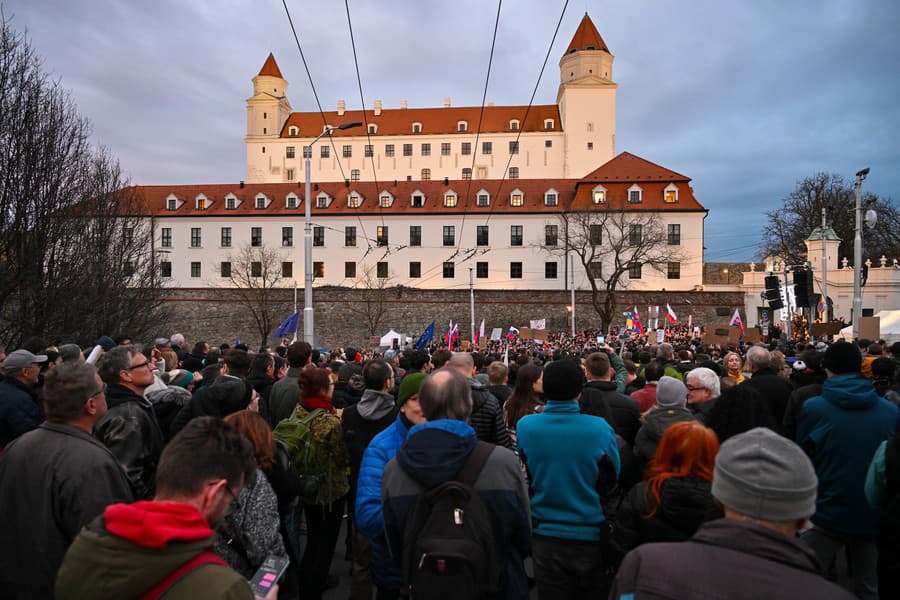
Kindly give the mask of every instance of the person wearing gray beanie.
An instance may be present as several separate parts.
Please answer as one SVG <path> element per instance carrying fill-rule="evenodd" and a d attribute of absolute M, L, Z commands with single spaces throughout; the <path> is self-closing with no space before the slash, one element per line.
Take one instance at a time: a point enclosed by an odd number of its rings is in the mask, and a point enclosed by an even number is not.
<path fill-rule="evenodd" d="M 800 597 L 849 600 L 855 597 L 823 577 L 815 553 L 796 537 L 815 509 L 818 480 L 811 461 L 797 444 L 766 428 L 756 428 L 731 438 L 720 446 L 713 473 L 712 494 L 724 506 L 725 518 L 705 523 L 690 540 L 678 543 L 646 543 L 627 554 L 619 569 L 609 599 L 708 598 L 791 600 Z"/>
<path fill-rule="evenodd" d="M 680 380 L 669 376 L 662 376 L 658 382 L 656 392 L 656 404 L 644 415 L 642 425 L 636 436 L 634 446 L 634 453 L 641 466 L 648 464 L 654 458 L 659 443 L 666 429 L 673 424 L 679 422 L 696 420 L 694 414 L 686 407 L 687 393 L 687 388 Z"/>
<path fill-rule="evenodd" d="M 815 505 L 818 482 L 812 463 L 798 445 L 767 428 L 759 427 L 733 437 L 722 444 L 716 459 L 713 478 L 712 495 L 729 510 L 759 521 L 788 522 L 807 519 L 815 513 Z"/>

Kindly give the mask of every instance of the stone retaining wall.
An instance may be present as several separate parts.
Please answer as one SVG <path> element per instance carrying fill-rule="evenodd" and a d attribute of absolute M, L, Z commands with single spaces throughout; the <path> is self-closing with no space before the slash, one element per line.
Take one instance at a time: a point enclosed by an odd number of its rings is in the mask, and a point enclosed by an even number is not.
<path fill-rule="evenodd" d="M 185 335 L 189 344 L 202 339 L 214 345 L 239 339 L 252 347 L 260 345 L 260 335 L 249 310 L 226 290 L 199 288 L 165 290 L 164 297 L 172 316 L 165 334 L 179 332 Z M 437 337 L 443 334 L 450 319 L 459 323 L 462 339 L 468 339 L 470 312 L 469 290 L 422 290 L 400 287 L 383 290 L 380 300 L 370 301 L 372 305 L 383 304 L 385 314 L 375 330 L 378 335 L 392 329 L 416 337 L 435 319 Z M 494 327 L 528 326 L 531 319 L 547 319 L 547 329 L 558 330 L 568 327 L 570 292 L 522 290 L 502 291 L 475 291 L 475 311 L 477 323 L 483 318 L 488 332 Z M 327 347 L 352 344 L 360 345 L 368 340 L 370 333 L 365 313 L 364 292 L 348 288 L 324 287 L 314 289 L 314 304 L 318 345 Z M 728 322 L 735 308 L 743 305 L 743 294 L 731 292 L 625 292 L 617 293 L 618 314 L 636 304 L 646 327 L 648 305 L 661 305 L 661 319 L 668 301 L 684 323 L 691 314 L 695 324 Z M 591 305 L 589 292 L 576 292 L 576 328 L 599 327 L 599 318 Z M 292 312 L 293 289 L 278 290 L 274 302 L 275 326 Z M 298 296 L 302 314 L 303 293 L 300 289 Z"/>

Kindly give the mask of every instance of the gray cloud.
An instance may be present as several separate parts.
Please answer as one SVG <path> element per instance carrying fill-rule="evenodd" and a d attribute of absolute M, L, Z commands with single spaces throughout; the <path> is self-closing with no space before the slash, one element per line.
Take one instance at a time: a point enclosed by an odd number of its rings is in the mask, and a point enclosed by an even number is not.
<path fill-rule="evenodd" d="M 800 2 L 781 0 L 729 3 L 712 0 L 635 2 L 591 0 L 570 4 L 535 101 L 552 104 L 558 84 L 558 61 L 586 8 L 615 56 L 615 78 L 618 83 L 617 147 L 690 176 L 697 198 L 711 211 L 706 223 L 707 260 L 744 260 L 752 258 L 766 211 L 777 207 L 799 179 L 819 171 L 838 172 L 849 178 L 863 165 L 873 168 L 865 188 L 883 196 L 894 196 L 900 182 L 900 117 L 897 32 L 900 28 L 900 5 L 893 0 Z M 3 0 L 4 11 L 18 29 L 26 28 L 47 69 L 71 91 L 82 113 L 93 121 L 96 142 L 110 147 L 137 184 L 235 181 L 245 177 L 244 102 L 251 92 L 250 80 L 271 50 L 290 84 L 288 94 L 295 110 L 315 110 L 315 103 L 280 2 L 71 0 Z M 378 98 L 391 107 L 406 99 L 411 106 L 439 106 L 448 95 L 455 106 L 480 104 L 497 4 L 480 0 L 441 2 L 359 0 L 350 3 L 366 107 Z M 499 104 L 525 104 L 529 98 L 563 3 L 544 0 L 504 2 L 487 99 Z M 358 109 L 360 100 L 343 3 L 326 0 L 292 1 L 288 3 L 324 109 L 332 110 L 339 98 Z"/>

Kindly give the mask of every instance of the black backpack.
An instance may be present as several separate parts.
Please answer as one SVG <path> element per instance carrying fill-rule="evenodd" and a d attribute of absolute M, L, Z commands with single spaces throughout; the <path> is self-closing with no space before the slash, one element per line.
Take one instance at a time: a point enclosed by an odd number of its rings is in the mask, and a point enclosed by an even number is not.
<path fill-rule="evenodd" d="M 475 599 L 488 597 L 501 592 L 505 565 L 503 559 L 498 556 L 494 526 L 490 513 L 473 486 L 495 445 L 479 441 L 454 479 L 420 493 L 405 525 L 403 536 L 402 574 L 404 585 L 411 599 Z"/>

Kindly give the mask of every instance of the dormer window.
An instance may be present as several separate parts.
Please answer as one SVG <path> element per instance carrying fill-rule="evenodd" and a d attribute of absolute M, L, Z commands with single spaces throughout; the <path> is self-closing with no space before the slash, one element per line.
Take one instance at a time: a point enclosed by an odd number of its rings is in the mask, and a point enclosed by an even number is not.
<path fill-rule="evenodd" d="M 607 201 L 607 190 L 602 185 L 598 185 L 593 188 L 591 200 L 593 205 L 605 204 Z"/>
<path fill-rule="evenodd" d="M 295 126 L 292 126 L 288 128 L 288 135 L 292 137 L 295 137 L 299 135 L 299 128 Z"/>
<path fill-rule="evenodd" d="M 554 129 L 554 127 L 555 123 L 553 119 L 545 119 L 544 122 L 544 127 L 546 130 L 550 130 Z"/>
<path fill-rule="evenodd" d="M 412 193 L 411 199 L 411 208 L 424 208 L 425 196 L 421 191 L 417 190 Z"/>
<path fill-rule="evenodd" d="M 316 196 L 316 209 L 324 209 L 328 208 L 332 199 L 326 192 L 322 192 Z"/>
<path fill-rule="evenodd" d="M 636 184 L 633 184 L 628 190 L 628 203 L 633 204 L 640 204 L 642 201 L 642 188 Z"/>
<path fill-rule="evenodd" d="M 386 192 L 382 192 L 382 193 L 379 197 L 379 208 L 391 208 L 394 198 L 390 193 Z"/>
<path fill-rule="evenodd" d="M 415 133 L 421 133 L 422 131 L 422 124 L 417 122 L 412 124 L 412 132 Z"/>
<path fill-rule="evenodd" d="M 482 188 L 477 194 L 476 199 L 476 206 L 481 207 L 486 207 L 490 206 L 490 195 L 488 191 Z"/>
<path fill-rule="evenodd" d="M 375 124 L 369 124 L 368 127 L 368 133 L 371 134 L 376 134 L 377 132 L 377 125 Z"/>
<path fill-rule="evenodd" d="M 674 204 L 678 203 L 678 188 L 673 184 L 669 184 L 664 190 L 664 202 L 667 204 Z"/>
<path fill-rule="evenodd" d="M 544 205 L 549 207 L 553 207 L 558 206 L 558 193 L 555 189 L 551 189 L 545 192 L 544 199 Z"/>
<path fill-rule="evenodd" d="M 225 198 L 225 206 L 226 210 L 234 210 L 240 204 L 240 200 L 236 196 L 232 194 L 228 194 Z"/>
<path fill-rule="evenodd" d="M 264 194 L 260 193 L 255 198 L 255 209 L 260 210 L 266 209 L 268 206 L 270 201 Z"/>
<path fill-rule="evenodd" d="M 286 200 L 286 208 L 290 210 L 296 209 L 299 205 L 299 198 L 294 194 L 292 193 L 287 195 Z"/>
<path fill-rule="evenodd" d="M 509 121 L 509 129 L 514 131 L 519 130 L 519 126 L 520 124 L 519 120 L 514 119 Z"/>
<path fill-rule="evenodd" d="M 362 196 L 358 192 L 354 191 L 348 195 L 348 208 L 359 208 L 362 203 Z"/>
<path fill-rule="evenodd" d="M 458 121 L 457 126 L 457 131 L 460 132 L 465 132 L 468 130 L 468 126 L 466 121 Z"/>
<path fill-rule="evenodd" d="M 522 191 L 517 188 L 510 193 L 510 207 L 520 207 L 524 206 L 524 195 Z"/>
<path fill-rule="evenodd" d="M 453 190 L 449 190 L 444 193 L 444 206 L 450 208 L 456 207 L 458 203 L 458 196 Z"/>
<path fill-rule="evenodd" d="M 166 210 L 170 211 L 174 211 L 178 209 L 180 205 L 179 206 L 179 201 L 176 196 L 172 195 L 167 197 L 166 204 Z"/>
<path fill-rule="evenodd" d="M 196 210 L 204 210 L 208 209 L 211 204 L 211 202 L 205 195 L 201 194 L 197 196 L 195 202 L 195 206 Z"/>

